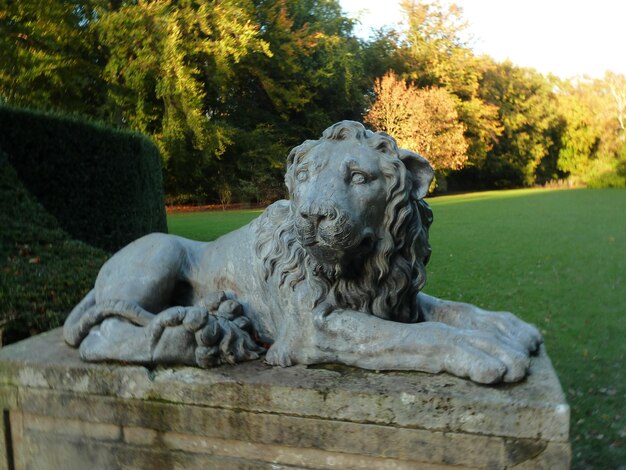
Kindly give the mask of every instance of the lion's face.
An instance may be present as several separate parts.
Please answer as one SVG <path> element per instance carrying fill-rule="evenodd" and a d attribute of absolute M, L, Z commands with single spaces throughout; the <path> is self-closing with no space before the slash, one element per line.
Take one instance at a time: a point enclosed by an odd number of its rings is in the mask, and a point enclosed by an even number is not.
<path fill-rule="evenodd" d="M 305 250 L 320 263 L 341 266 L 363 257 L 372 250 L 379 238 L 385 212 L 388 181 L 381 169 L 381 152 L 363 143 L 352 141 L 325 141 L 316 146 L 309 152 L 292 168 L 291 205 L 295 221 L 296 237 Z"/>
<path fill-rule="evenodd" d="M 417 311 L 413 304 L 425 281 L 425 264 L 429 258 L 428 230 L 433 216 L 423 199 L 433 178 L 433 169 L 424 158 L 410 151 L 398 148 L 394 139 L 385 133 L 367 131 L 360 122 L 342 121 L 327 128 L 319 140 L 308 140 L 293 149 L 288 156 L 285 179 L 291 198 L 269 207 L 259 223 L 256 251 L 262 262 L 262 273 L 266 282 L 274 275 L 280 287 L 292 289 L 301 284 L 315 292 L 315 305 L 322 301 L 329 302 L 340 308 L 350 308 L 388 319 L 407 322 L 416 320 Z"/>

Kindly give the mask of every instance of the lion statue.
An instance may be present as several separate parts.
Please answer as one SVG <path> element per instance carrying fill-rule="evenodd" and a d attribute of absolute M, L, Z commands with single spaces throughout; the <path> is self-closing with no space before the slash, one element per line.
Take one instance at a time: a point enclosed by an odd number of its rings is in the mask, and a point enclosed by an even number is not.
<path fill-rule="evenodd" d="M 418 154 L 399 148 L 392 136 L 367 130 L 359 123 L 345 120 L 326 129 L 319 140 L 307 140 L 289 153 L 285 180 L 291 198 L 273 203 L 255 221 L 214 241 L 203 243 L 165 234 L 150 234 L 126 246 L 104 264 L 90 293 L 72 311 L 64 324 L 64 337 L 88 361 L 114 360 L 144 364 L 184 364 L 204 367 L 258 358 L 266 349 L 265 362 L 274 365 L 337 363 L 375 370 L 411 370 L 438 373 L 443 371 L 481 383 L 514 382 L 526 376 L 530 354 L 536 351 L 543 339 L 537 329 L 509 313 L 486 311 L 472 305 L 437 299 L 421 292 L 426 280 L 425 266 L 431 253 L 427 235 L 433 212 L 423 200 L 435 173 L 427 161 Z"/>

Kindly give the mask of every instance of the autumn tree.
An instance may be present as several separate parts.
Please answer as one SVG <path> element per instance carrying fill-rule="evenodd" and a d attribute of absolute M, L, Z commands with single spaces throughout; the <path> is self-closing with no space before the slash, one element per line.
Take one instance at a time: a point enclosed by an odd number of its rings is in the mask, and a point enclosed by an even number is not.
<path fill-rule="evenodd" d="M 421 88 L 430 87 L 439 87 L 458 98 L 455 103 L 459 119 L 464 124 L 464 133 L 468 146 L 467 150 L 468 162 L 472 165 L 481 165 L 502 131 L 498 118 L 497 107 L 483 100 L 479 93 L 479 84 L 484 72 L 484 63 L 480 58 L 476 57 L 470 47 L 466 30 L 468 25 L 463 16 L 463 10 L 454 3 L 445 6 L 439 1 L 428 2 L 412 0 L 404 0 L 401 4 L 405 19 L 405 28 L 402 40 L 398 42 L 398 52 L 403 58 L 406 67 L 402 71 L 402 76 Z"/>
<path fill-rule="evenodd" d="M 626 174 L 625 77 L 609 73 L 602 79 L 559 84 L 531 70 L 475 56 L 467 37 L 462 10 L 454 4 L 408 0 L 401 2 L 406 16 L 403 29 L 383 29 L 367 42 L 353 35 L 353 20 L 345 17 L 337 0 L 227 0 L 199 2 L 195 0 L 0 0 L 0 103 L 81 114 L 148 134 L 157 143 L 163 156 L 166 191 L 171 195 L 196 195 L 216 201 L 231 193 L 233 200 L 267 201 L 283 195 L 283 161 L 290 148 L 340 119 L 367 119 L 371 125 L 396 135 L 401 144 L 424 153 L 446 177 L 473 180 L 490 187 L 530 185 L 561 177 L 584 175 L 589 181 L 598 176 Z M 396 75 L 382 76 L 391 69 Z"/>
<path fill-rule="evenodd" d="M 375 82 L 376 101 L 364 119 L 376 129 L 389 133 L 395 137 L 399 146 L 415 151 L 426 157 L 436 170 L 461 168 L 467 159 L 466 151 L 468 146 L 463 135 L 464 127 L 458 120 L 455 98 L 444 89 L 435 87 L 420 89 L 406 83 L 392 72 L 388 72 L 385 76 Z"/>

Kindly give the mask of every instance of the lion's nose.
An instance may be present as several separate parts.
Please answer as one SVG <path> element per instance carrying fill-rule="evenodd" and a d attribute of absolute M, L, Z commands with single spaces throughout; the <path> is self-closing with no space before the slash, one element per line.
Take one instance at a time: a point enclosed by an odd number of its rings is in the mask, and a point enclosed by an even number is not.
<path fill-rule="evenodd" d="M 321 205 L 317 207 L 306 207 L 300 210 L 300 216 L 311 223 L 316 227 L 325 221 L 331 221 L 337 218 L 337 209 L 329 205 Z"/>
<path fill-rule="evenodd" d="M 302 211 L 301 210 L 300 214 L 302 218 L 309 221 L 316 227 L 326 218 L 326 215 L 318 213 L 313 213 Z"/>

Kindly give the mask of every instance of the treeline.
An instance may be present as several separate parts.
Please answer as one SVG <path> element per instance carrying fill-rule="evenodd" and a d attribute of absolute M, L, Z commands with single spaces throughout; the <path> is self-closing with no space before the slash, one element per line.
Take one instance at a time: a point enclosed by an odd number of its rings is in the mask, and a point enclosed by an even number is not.
<path fill-rule="evenodd" d="M 53 0 L 0 0 L 0 99 L 8 104 L 56 110 L 81 115 L 151 135 L 163 155 L 166 191 L 171 202 L 267 202 L 283 195 L 283 163 L 290 148 L 307 138 L 317 137 L 325 127 L 341 119 L 364 120 L 377 129 L 386 130 L 433 162 L 438 171 L 437 183 L 440 190 L 525 186 L 561 180 L 607 186 L 626 186 L 626 77 L 609 73 L 603 79 L 565 81 L 508 63 L 498 63 L 488 57 L 478 57 L 462 39 L 465 25 L 460 8 L 405 0 L 406 27 L 401 31 L 382 30 L 366 41 L 354 36 L 354 21 L 345 16 L 336 0 Z"/>

